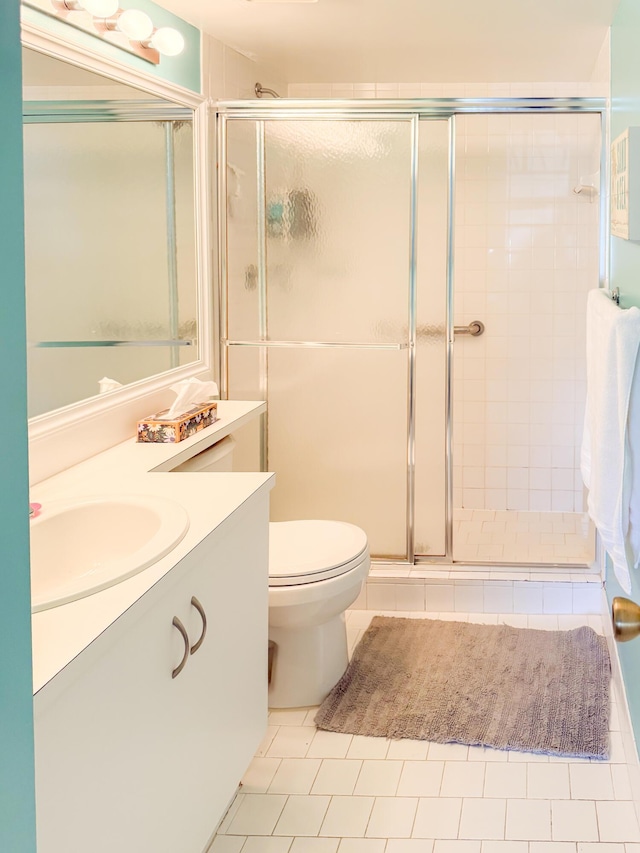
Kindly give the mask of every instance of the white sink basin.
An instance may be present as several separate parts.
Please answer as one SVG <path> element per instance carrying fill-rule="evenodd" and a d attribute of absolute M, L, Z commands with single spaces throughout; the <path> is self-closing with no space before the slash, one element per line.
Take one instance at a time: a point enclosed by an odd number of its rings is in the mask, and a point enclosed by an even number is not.
<path fill-rule="evenodd" d="M 44 503 L 40 515 L 31 521 L 31 565 L 32 613 L 47 609 L 90 595 L 122 581 L 150 566 L 171 551 L 185 535 L 189 526 L 189 518 L 184 509 L 172 501 L 149 496 L 132 497 L 101 497 Z"/>

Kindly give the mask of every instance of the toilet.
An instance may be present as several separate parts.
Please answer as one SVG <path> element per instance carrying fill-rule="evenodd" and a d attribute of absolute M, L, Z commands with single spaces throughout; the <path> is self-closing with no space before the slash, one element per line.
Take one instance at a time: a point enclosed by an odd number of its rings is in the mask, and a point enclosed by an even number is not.
<path fill-rule="evenodd" d="M 269 705 L 275 709 L 319 705 L 346 670 L 348 660 L 345 612 L 355 601 L 369 572 L 370 562 L 367 536 L 358 526 L 338 521 L 302 520 L 269 523 L 269 638 L 275 645 L 271 680 L 269 687 Z"/>
<path fill-rule="evenodd" d="M 334 520 L 296 520 L 269 523 L 269 637 L 272 657 L 270 669 L 269 706 L 274 709 L 319 705 L 343 674 L 348 664 L 345 612 L 357 599 L 371 567 L 366 533 L 356 525 Z M 233 437 L 229 436 L 174 469 L 181 472 L 232 471 Z"/>

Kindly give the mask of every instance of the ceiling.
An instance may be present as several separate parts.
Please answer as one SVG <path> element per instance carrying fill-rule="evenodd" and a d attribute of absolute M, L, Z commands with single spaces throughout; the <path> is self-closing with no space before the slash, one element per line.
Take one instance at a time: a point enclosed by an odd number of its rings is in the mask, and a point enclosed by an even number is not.
<path fill-rule="evenodd" d="M 463 82 L 588 81 L 619 0 L 320 0 L 316 2 L 251 2 L 247 0 L 159 0 L 159 4 L 243 53 L 269 65 L 289 82 L 309 83 L 372 82 Z"/>

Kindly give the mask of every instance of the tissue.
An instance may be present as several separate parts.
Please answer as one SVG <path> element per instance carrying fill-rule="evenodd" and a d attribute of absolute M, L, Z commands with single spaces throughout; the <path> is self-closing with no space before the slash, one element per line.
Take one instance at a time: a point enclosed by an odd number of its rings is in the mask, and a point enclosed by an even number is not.
<path fill-rule="evenodd" d="M 137 441 L 147 443 L 172 443 L 182 441 L 214 423 L 217 419 L 217 402 L 206 399 L 219 392 L 215 381 L 203 382 L 194 378 L 176 383 L 171 389 L 177 396 L 171 407 L 139 421 L 137 425 Z"/>
<path fill-rule="evenodd" d="M 99 393 L 101 394 L 116 390 L 122 387 L 122 383 L 105 376 L 103 379 L 99 380 Z"/>
<path fill-rule="evenodd" d="M 186 412 L 196 404 L 202 404 L 212 397 L 218 395 L 218 387 L 216 383 L 212 381 L 208 381 L 204 382 L 195 378 L 191 378 L 179 382 L 169 388 L 177 395 L 176 399 L 168 410 L 165 416 L 167 420 L 172 420 L 177 418 L 182 414 Z"/>

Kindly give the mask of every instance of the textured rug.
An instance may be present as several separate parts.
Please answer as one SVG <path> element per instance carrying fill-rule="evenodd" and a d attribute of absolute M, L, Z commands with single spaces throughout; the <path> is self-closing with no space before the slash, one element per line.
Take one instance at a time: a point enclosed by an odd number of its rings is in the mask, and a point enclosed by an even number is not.
<path fill-rule="evenodd" d="M 320 729 L 361 735 L 449 742 L 576 757 L 608 758 L 608 734 L 610 663 L 606 640 L 587 626 L 568 631 L 519 629 L 504 625 L 489 625 L 422 619 L 375 617 L 356 648 L 348 669 L 321 706 L 314 721 Z"/>

